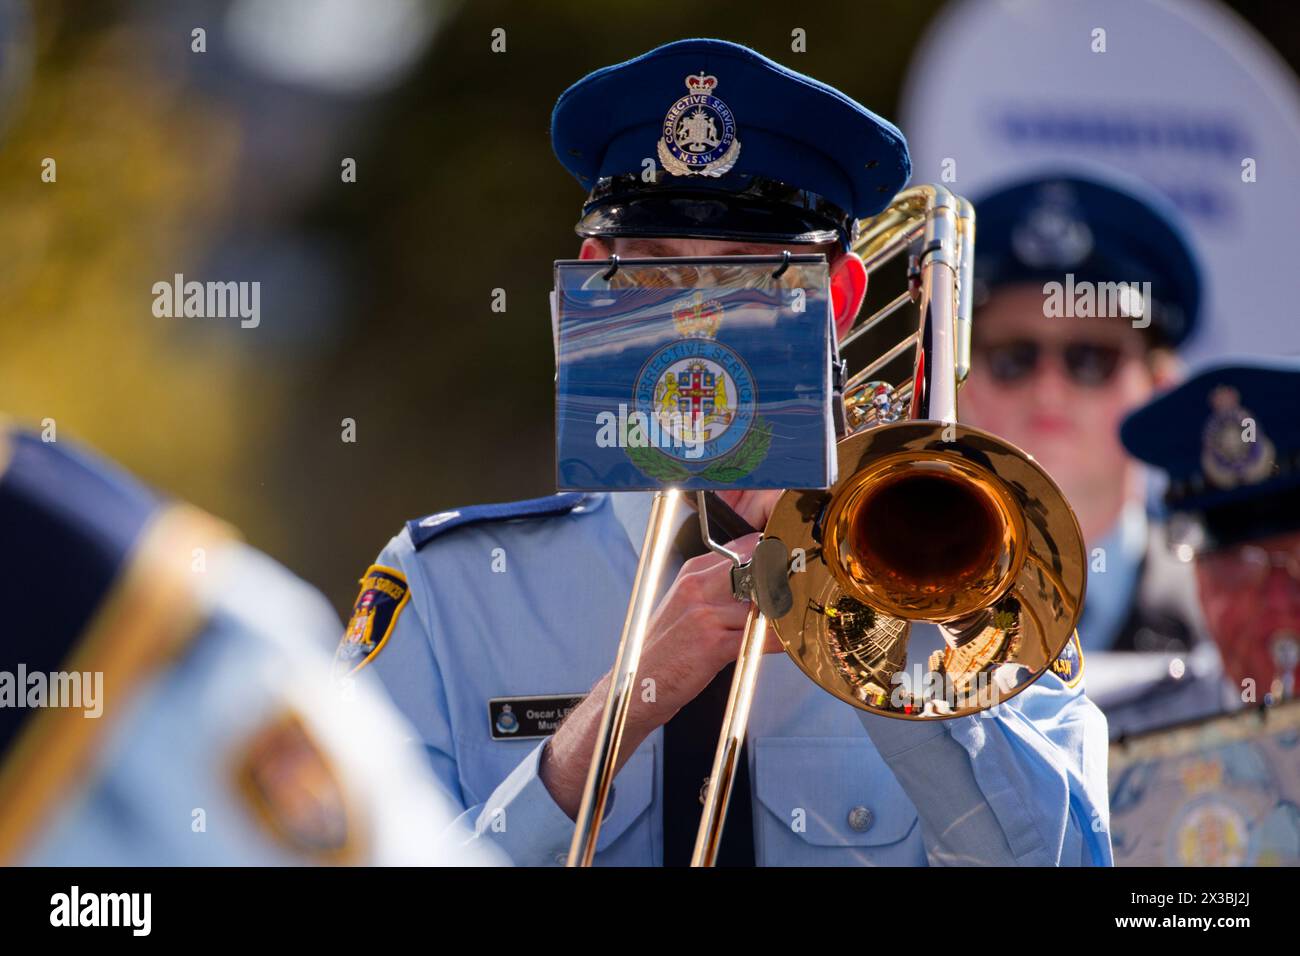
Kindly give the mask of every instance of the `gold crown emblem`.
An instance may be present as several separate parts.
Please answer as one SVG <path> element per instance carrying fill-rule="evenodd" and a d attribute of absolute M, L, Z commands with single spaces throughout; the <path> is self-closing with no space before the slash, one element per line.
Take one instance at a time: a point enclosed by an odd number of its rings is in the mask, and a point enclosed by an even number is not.
<path fill-rule="evenodd" d="M 722 321 L 724 310 L 721 301 L 714 299 L 704 300 L 701 291 L 695 291 L 692 304 L 682 306 L 673 310 L 673 319 L 679 334 L 684 338 L 698 337 L 703 338 L 712 338 L 716 333 Z"/>
<path fill-rule="evenodd" d="M 717 76 L 707 75 L 702 71 L 698 75 L 686 76 L 684 83 L 690 94 L 711 94 L 718 84 Z"/>
<path fill-rule="evenodd" d="M 1220 762 L 1216 760 L 1197 760 L 1184 767 L 1181 772 L 1181 781 L 1186 791 L 1191 794 L 1218 789 L 1222 785 L 1223 775 L 1223 768 Z"/>

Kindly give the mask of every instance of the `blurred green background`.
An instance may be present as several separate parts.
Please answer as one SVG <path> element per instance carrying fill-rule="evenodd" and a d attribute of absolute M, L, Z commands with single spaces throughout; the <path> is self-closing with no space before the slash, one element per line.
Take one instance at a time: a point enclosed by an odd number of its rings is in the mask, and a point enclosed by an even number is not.
<path fill-rule="evenodd" d="M 737 40 L 830 83 L 891 118 L 911 51 L 940 2 L 909 0 L 842 4 L 640 2 L 418 2 L 414 0 L 247 0 L 153 3 L 0 1 L 0 409 L 26 425 L 53 418 L 60 438 L 86 442 L 166 492 L 195 502 L 241 527 L 246 537 L 322 589 L 342 613 L 351 604 L 359 574 L 404 520 L 455 505 L 553 492 L 553 348 L 546 304 L 553 260 L 576 254 L 573 224 L 584 194 L 552 158 L 547 135 L 550 108 L 563 88 L 586 72 L 676 38 L 711 34 Z M 262 325 L 245 330 L 236 319 L 155 318 L 152 285 L 177 273 L 196 280 L 260 281 Z M 1296 66 L 1300 48 L 1293 3 L 1231 3 Z M 356 159 L 357 182 L 341 182 L 341 162 Z M 791 53 L 793 29 L 806 30 L 807 52 Z M 57 182 L 41 182 L 42 161 L 57 161 Z M 206 30 L 206 53 L 191 52 L 193 29 Z M 492 312 L 493 289 L 505 289 L 506 313 Z M 356 422 L 356 442 L 341 441 L 344 418 Z M 491 50 L 496 29 L 505 30 L 505 53 Z"/>

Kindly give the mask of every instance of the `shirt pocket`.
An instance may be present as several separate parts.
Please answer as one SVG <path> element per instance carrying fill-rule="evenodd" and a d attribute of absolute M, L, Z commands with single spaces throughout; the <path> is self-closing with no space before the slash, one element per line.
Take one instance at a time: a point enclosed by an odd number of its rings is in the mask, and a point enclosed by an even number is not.
<path fill-rule="evenodd" d="M 634 752 L 615 779 L 597 842 L 597 862 L 630 865 L 650 865 L 652 861 L 650 819 L 649 809 L 653 801 L 655 780 L 655 754 L 653 745 L 646 745 Z M 460 738 L 458 745 L 459 756 L 458 775 L 467 806 L 482 804 L 543 741 L 539 740 L 496 741 L 488 743 Z"/>
<path fill-rule="evenodd" d="M 755 792 L 761 809 L 755 824 L 757 860 L 761 865 L 925 865 L 925 854 L 919 832 L 917 811 L 886 763 L 867 738 L 788 738 L 768 737 L 755 740 Z"/>

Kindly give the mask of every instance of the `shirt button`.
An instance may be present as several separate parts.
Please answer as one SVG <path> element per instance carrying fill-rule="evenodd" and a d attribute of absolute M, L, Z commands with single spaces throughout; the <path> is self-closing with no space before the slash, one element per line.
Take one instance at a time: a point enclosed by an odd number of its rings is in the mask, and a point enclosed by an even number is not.
<path fill-rule="evenodd" d="M 557 851 L 554 856 L 554 862 L 558 865 L 563 866 L 567 864 L 568 856 L 567 851 Z"/>
<path fill-rule="evenodd" d="M 857 832 L 864 832 L 870 829 L 874 822 L 874 815 L 871 810 L 863 806 L 856 806 L 849 811 L 847 821 L 851 829 Z"/>

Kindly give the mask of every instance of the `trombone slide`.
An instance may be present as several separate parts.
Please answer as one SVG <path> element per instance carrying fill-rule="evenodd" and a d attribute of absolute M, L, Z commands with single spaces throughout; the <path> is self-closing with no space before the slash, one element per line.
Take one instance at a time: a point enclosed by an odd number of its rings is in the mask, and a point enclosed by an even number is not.
<path fill-rule="evenodd" d="M 597 737 L 567 862 L 568 867 L 590 866 L 594 858 L 600 828 L 616 768 L 650 617 L 654 608 L 671 545 L 682 494 L 679 489 L 666 489 L 655 493 L 614 668 L 611 672 L 611 682 Z"/>

